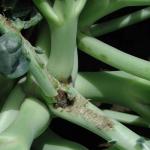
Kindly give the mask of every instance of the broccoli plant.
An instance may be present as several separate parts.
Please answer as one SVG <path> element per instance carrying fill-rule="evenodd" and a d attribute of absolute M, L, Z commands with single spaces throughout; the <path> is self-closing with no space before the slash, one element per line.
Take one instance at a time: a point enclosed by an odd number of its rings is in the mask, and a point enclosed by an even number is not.
<path fill-rule="evenodd" d="M 78 143 L 68 140 L 54 132 L 50 126 L 51 122 L 56 118 L 61 118 L 76 125 L 86 129 L 104 139 L 107 144 L 106 150 L 150 150 L 150 140 L 145 136 L 140 135 L 131 130 L 126 124 L 149 128 L 150 126 L 150 65 L 149 61 L 145 60 L 124 52 L 101 41 L 99 37 L 150 18 L 150 0 L 31 0 L 24 1 L 14 0 L 10 1 L 6 0 L 0 1 L 0 63 L 1 107 L 0 120 L 0 150 L 87 150 L 87 148 Z M 108 71 L 86 72 L 78 71 L 79 66 L 78 61 L 80 50 L 94 58 L 107 64 L 117 69 L 117 71 Z M 125 7 L 138 8 L 138 10 L 118 17 L 114 17 L 113 19 L 103 20 L 104 17 Z M 100 103 L 113 104 L 119 105 L 130 110 L 129 113 L 123 112 L 118 112 L 117 110 L 101 109 L 95 105 L 96 102 Z"/>

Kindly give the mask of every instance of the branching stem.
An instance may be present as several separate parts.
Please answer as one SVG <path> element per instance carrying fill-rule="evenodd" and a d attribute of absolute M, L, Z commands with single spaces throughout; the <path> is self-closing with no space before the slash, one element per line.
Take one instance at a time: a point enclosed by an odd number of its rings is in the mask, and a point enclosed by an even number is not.
<path fill-rule="evenodd" d="M 80 33 L 79 39 L 79 43 L 78 45 L 81 50 L 95 58 L 118 69 L 121 70 L 125 71 L 132 74 L 145 79 L 150 80 L 150 62 L 147 61 L 136 57 L 123 52 L 107 44 L 92 37 L 87 36 L 82 34 L 82 36 Z"/>
<path fill-rule="evenodd" d="M 90 27 L 90 31 L 89 31 L 92 36 L 99 36 L 115 31 L 131 25 L 138 23 L 150 18 L 150 7 L 146 8 L 145 8 L 135 12 L 118 18 L 105 22 L 98 24 L 93 25 Z"/>

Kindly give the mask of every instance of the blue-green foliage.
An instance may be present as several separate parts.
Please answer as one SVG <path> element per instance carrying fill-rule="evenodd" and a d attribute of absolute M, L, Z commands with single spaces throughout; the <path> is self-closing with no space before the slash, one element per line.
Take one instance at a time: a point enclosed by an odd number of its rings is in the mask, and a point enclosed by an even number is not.
<path fill-rule="evenodd" d="M 16 78 L 21 76 L 27 72 L 29 67 L 29 62 L 25 57 L 23 54 L 22 49 L 22 41 L 20 36 L 15 33 L 10 32 L 3 34 L 0 38 L 0 73 L 7 76 L 11 78 Z"/>

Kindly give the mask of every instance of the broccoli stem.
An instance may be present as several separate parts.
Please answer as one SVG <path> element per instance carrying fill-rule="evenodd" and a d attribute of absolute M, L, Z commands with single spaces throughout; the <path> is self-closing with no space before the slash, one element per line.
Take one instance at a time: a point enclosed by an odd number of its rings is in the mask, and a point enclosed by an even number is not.
<path fill-rule="evenodd" d="M 129 54 L 123 52 L 103 42 L 92 37 L 81 34 L 79 36 L 79 43 L 78 45 L 81 50 L 86 53 L 99 60 L 116 68 L 120 70 L 122 70 L 137 76 L 145 79 L 150 80 L 150 62 L 136 57 Z"/>
<path fill-rule="evenodd" d="M 59 117 L 67 120 L 78 125 L 87 129 L 96 134 L 100 136 L 109 142 L 114 144 L 115 146 L 124 150 L 126 150 L 130 147 L 130 150 L 137 150 L 138 142 L 141 138 L 141 137 L 121 124 L 118 122 L 105 116 L 105 114 L 98 108 L 92 104 L 87 100 L 84 98 L 77 92 L 72 89 L 70 91 L 74 96 L 74 104 L 69 106 L 65 108 L 61 108 L 61 107 L 56 108 L 51 105 L 50 104 L 50 109 L 55 115 Z M 138 150 L 146 150 L 146 148 L 141 148 Z M 129 136 L 131 140 L 127 140 Z M 128 143 L 128 148 L 126 146 Z M 145 141 L 143 141 L 144 143 L 145 145 Z"/>
<path fill-rule="evenodd" d="M 150 82 L 146 80 L 137 77 L 121 71 L 111 71 L 113 72 L 109 72 L 87 73 L 80 73 L 77 78 L 75 85 L 75 88 L 85 97 L 91 99 L 100 100 L 98 101 L 109 103 L 116 103 L 120 105 L 122 105 L 129 108 L 133 110 L 139 114 L 146 120 L 150 123 L 150 110 L 148 105 L 145 104 L 150 104 L 149 97 Z"/>
<path fill-rule="evenodd" d="M 11 92 L 5 102 L 2 108 L 0 116 L 0 133 L 2 132 L 10 126 L 16 118 L 18 114 L 20 107 L 25 97 L 25 95 L 20 86 L 17 85 Z"/>
<path fill-rule="evenodd" d="M 30 98 L 29 98 L 25 100 L 21 106 L 18 116 L 17 116 L 15 121 L 3 132 L 1 133 L 0 138 L 0 149 L 5 150 L 29 150 L 34 139 L 38 137 L 47 127 L 50 121 L 50 114 L 48 110 L 45 105 L 43 105 L 40 101 Z"/>
<path fill-rule="evenodd" d="M 98 20 L 107 15 L 115 11 L 125 7 L 132 6 L 145 6 L 150 5 L 150 1 L 148 0 L 94 0 L 92 1 L 87 1 L 87 2 L 80 16 L 79 25 L 80 29 L 83 30 L 91 25 Z M 97 13 L 94 13 L 95 12 Z"/>
<path fill-rule="evenodd" d="M 142 118 L 136 115 L 134 115 L 126 113 L 120 112 L 109 110 L 103 110 L 103 111 L 105 115 L 118 121 L 126 124 L 129 124 L 137 126 L 145 127 L 150 128 L 150 124 L 147 122 Z"/>
<path fill-rule="evenodd" d="M 123 28 L 129 26 L 143 21 L 150 18 L 150 7 L 146 8 L 140 10 L 127 15 L 116 18 L 109 21 L 93 25 L 90 27 L 89 31 L 91 35 L 96 37 L 99 36 L 107 34 L 112 32 Z"/>
<path fill-rule="evenodd" d="M 149 106 L 150 102 L 149 98 L 150 96 L 150 81 L 145 80 L 122 71 L 104 71 L 102 72 L 80 72 L 77 77 L 75 84 L 75 87 L 83 96 L 93 100 L 99 100 L 103 102 L 108 102 L 113 103 L 122 104 L 128 101 L 129 97 L 133 100 L 131 101 L 137 101 L 146 105 L 147 103 Z"/>

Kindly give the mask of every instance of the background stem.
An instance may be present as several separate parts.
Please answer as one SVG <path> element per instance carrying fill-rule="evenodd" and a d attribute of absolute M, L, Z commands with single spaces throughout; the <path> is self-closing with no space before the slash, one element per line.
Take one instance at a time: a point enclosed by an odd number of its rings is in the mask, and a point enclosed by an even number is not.
<path fill-rule="evenodd" d="M 11 92 L 5 102 L 2 108 L 0 116 L 0 133 L 9 127 L 13 122 L 16 118 L 18 114 L 20 107 L 25 97 L 25 95 L 20 87 L 17 85 Z"/>
<path fill-rule="evenodd" d="M 46 107 L 42 103 L 37 100 L 29 98 L 24 101 L 24 102 L 21 106 L 20 112 L 19 113 L 16 119 L 5 131 L 1 133 L 0 138 L 0 149 L 7 150 L 26 150 L 30 149 L 32 143 L 34 139 L 40 135 L 47 127 L 49 123 L 50 119 L 50 115 L 49 112 Z"/>
<path fill-rule="evenodd" d="M 91 37 L 83 35 L 82 34 L 79 38 L 79 43 L 78 45 L 81 50 L 95 58 L 118 69 L 122 70 L 137 76 L 145 79 L 150 80 L 150 62 L 136 57 L 123 52 L 103 42 Z"/>
<path fill-rule="evenodd" d="M 118 30 L 131 25 L 141 22 L 149 18 L 150 18 L 150 7 L 148 7 L 132 13 L 121 17 L 116 18 L 106 22 L 103 22 L 99 24 L 92 25 L 90 28 L 90 33 L 91 35 L 96 37 L 97 36 L 106 35 L 104 34 L 110 33 L 114 31 Z"/>
<path fill-rule="evenodd" d="M 115 111 L 109 110 L 103 110 L 104 114 L 109 117 L 123 123 L 128 124 L 134 125 L 137 126 L 146 127 L 150 128 L 150 124 L 147 122 L 142 118 L 136 115 L 125 113 Z"/>

